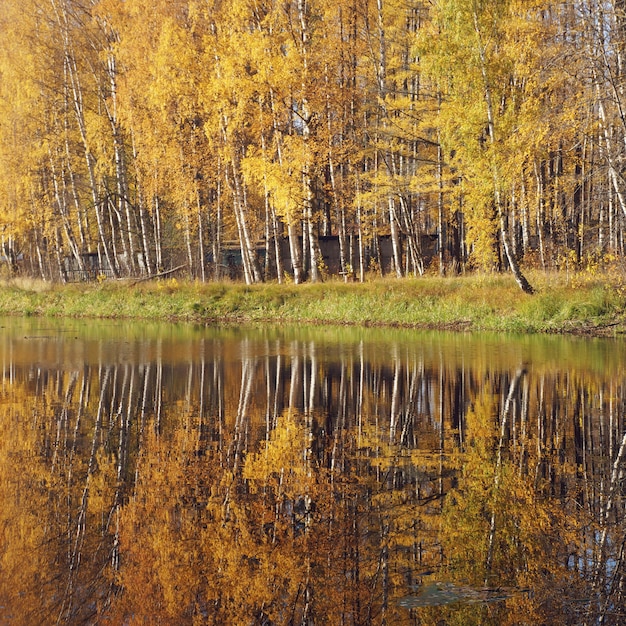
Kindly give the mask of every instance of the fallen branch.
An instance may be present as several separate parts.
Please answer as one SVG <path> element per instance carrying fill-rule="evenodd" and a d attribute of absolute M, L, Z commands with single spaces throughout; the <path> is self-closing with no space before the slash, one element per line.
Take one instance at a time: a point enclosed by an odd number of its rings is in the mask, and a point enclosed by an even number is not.
<path fill-rule="evenodd" d="M 186 267 L 188 264 L 183 264 L 174 268 L 167 270 L 154 274 L 147 276 L 138 278 L 128 283 L 131 286 L 138 283 L 160 278 L 169 275 Z"/>

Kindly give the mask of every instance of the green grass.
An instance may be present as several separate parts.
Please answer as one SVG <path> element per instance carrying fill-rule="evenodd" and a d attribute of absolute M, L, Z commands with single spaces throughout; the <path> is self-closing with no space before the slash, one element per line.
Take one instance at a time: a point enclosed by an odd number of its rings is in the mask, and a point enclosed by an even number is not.
<path fill-rule="evenodd" d="M 626 330 L 626 289 L 614 280 L 592 278 L 537 274 L 531 278 L 538 292 L 531 296 L 523 294 L 510 275 L 478 275 L 446 278 L 432 277 L 374 280 L 362 284 L 333 281 L 318 284 L 280 285 L 273 283 L 250 286 L 232 283 L 203 283 L 171 280 L 136 283 L 110 281 L 100 284 L 50 285 L 33 281 L 22 283 L 16 281 L 0 285 L 0 315 L 31 315 L 73 317 L 141 319 L 159 321 L 171 320 L 208 323 L 265 322 L 394 326 L 467 330 L 489 330 L 531 333 L 560 332 L 590 334 L 617 334 Z"/>

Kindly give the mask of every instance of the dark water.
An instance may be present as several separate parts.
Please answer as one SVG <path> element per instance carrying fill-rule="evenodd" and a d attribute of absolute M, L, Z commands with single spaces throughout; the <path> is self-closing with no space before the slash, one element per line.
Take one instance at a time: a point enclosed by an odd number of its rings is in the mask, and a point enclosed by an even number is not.
<path fill-rule="evenodd" d="M 0 330 L 0 624 L 626 624 L 624 585 L 626 431 L 625 346 L 623 341 L 320 328 L 196 328 L 189 326 L 3 319 Z"/>

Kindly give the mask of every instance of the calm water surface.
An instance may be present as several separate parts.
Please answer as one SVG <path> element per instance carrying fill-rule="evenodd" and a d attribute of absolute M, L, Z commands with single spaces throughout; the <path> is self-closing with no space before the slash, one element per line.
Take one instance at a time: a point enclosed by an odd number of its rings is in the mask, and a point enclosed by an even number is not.
<path fill-rule="evenodd" d="M 211 328 L 131 323 L 0 319 L 0 624 L 463 624 L 626 624 L 625 595 L 626 345 L 623 341 L 322 328 Z"/>

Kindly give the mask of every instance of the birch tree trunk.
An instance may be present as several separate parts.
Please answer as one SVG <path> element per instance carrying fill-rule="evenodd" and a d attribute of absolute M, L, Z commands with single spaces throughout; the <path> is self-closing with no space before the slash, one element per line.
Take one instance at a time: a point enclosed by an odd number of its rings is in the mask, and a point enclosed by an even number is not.
<path fill-rule="evenodd" d="M 315 198 L 313 177 L 311 171 L 313 160 L 313 155 L 310 144 L 312 128 L 311 127 L 313 115 L 309 109 L 309 104 L 307 96 L 308 87 L 308 78 L 309 50 L 310 38 L 306 0 L 298 0 L 298 12 L 301 30 L 301 50 L 303 70 L 303 77 L 302 88 L 303 96 L 301 105 L 302 109 L 301 119 L 303 126 L 302 132 L 303 140 L 304 159 L 302 176 L 304 195 L 304 202 L 303 219 L 306 229 L 305 234 L 308 244 L 310 263 L 310 277 L 312 282 L 318 282 L 321 276 L 319 270 L 322 261 L 314 216 L 314 202 Z"/>
<path fill-rule="evenodd" d="M 120 226 L 124 225 L 120 232 L 120 237 L 123 241 L 128 271 L 133 275 L 136 271 L 136 251 L 135 232 L 136 228 L 131 213 L 131 206 L 129 199 L 128 179 L 125 152 L 118 119 L 117 106 L 117 75 L 116 60 L 110 52 L 107 59 L 107 70 L 109 75 L 111 104 L 109 106 L 106 98 L 102 98 L 111 129 L 114 153 L 117 191 L 117 201 L 118 211 L 121 217 Z M 114 34 L 109 35 L 114 39 Z"/>
<path fill-rule="evenodd" d="M 59 32 L 63 47 L 64 63 L 64 76 L 70 92 L 76 120 L 83 147 L 83 153 L 86 165 L 93 204 L 97 222 L 100 244 L 114 276 L 118 276 L 117 266 L 114 258 L 110 252 L 101 212 L 102 204 L 100 200 L 95 169 L 95 158 L 88 143 L 83 94 L 83 90 L 70 34 L 69 18 L 65 6 L 61 6 L 62 0 L 50 0 L 55 20 L 59 28 Z M 66 105 L 70 104 L 66 100 Z"/>

